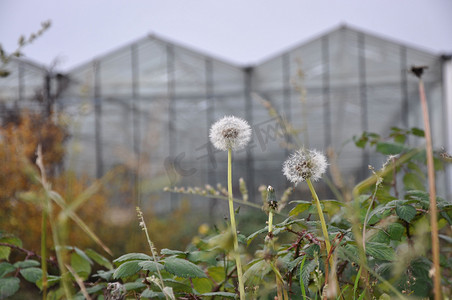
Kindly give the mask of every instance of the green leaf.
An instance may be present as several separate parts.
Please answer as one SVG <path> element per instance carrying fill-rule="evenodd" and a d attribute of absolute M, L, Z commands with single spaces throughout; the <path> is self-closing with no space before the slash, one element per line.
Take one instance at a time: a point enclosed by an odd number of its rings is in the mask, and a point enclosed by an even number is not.
<path fill-rule="evenodd" d="M 175 292 L 180 292 L 193 293 L 193 291 L 191 287 L 179 281 L 172 279 L 165 279 L 163 280 L 166 287 L 170 287 L 174 289 L 172 290 Z"/>
<path fill-rule="evenodd" d="M 19 239 L 13 236 L 3 236 L 5 237 L 1 237 L 0 240 L 1 243 L 5 243 L 17 246 L 22 247 L 22 241 Z M 5 260 L 9 260 L 9 256 L 11 252 L 11 248 L 7 246 L 0 246 L 0 260 L 4 259 Z"/>
<path fill-rule="evenodd" d="M 173 250 L 165 248 L 161 250 L 161 254 L 164 255 L 170 256 L 171 255 L 185 255 L 186 253 L 182 251 L 177 250 Z"/>
<path fill-rule="evenodd" d="M 206 293 L 212 290 L 212 283 L 210 279 L 206 278 L 193 278 L 192 281 L 194 289 L 199 293 Z"/>
<path fill-rule="evenodd" d="M 0 278 L 7 274 L 16 270 L 16 267 L 11 264 L 6 262 L 2 262 L 1 264 L 0 262 Z"/>
<path fill-rule="evenodd" d="M 417 128 L 412 128 L 411 131 L 412 134 L 416 136 L 423 137 L 425 136 L 424 131 L 424 130 Z"/>
<path fill-rule="evenodd" d="M 376 151 L 385 155 L 392 155 L 399 154 L 405 150 L 405 146 L 403 144 L 395 143 L 383 142 L 379 142 L 376 147 Z"/>
<path fill-rule="evenodd" d="M 136 290 L 146 287 L 146 285 L 144 283 L 140 282 L 129 282 L 124 284 L 124 287 L 127 291 Z"/>
<path fill-rule="evenodd" d="M 223 292 L 209 292 L 211 293 L 206 293 L 199 295 L 202 297 L 214 297 L 218 296 L 219 297 L 222 299 L 226 298 L 230 298 L 234 299 L 238 297 L 237 296 L 235 293 Z"/>
<path fill-rule="evenodd" d="M 165 259 L 165 269 L 170 273 L 175 275 L 179 277 L 190 278 L 196 277 L 198 278 L 202 278 L 206 277 L 206 275 L 201 268 L 194 264 L 186 260 L 178 258 L 172 257 L 168 257 L 170 258 Z"/>
<path fill-rule="evenodd" d="M 54 285 L 59 282 L 61 278 L 60 276 L 48 275 L 47 280 L 48 287 L 50 287 Z M 35 283 L 38 288 L 42 290 L 42 278 L 41 278 Z"/>
<path fill-rule="evenodd" d="M 390 238 L 388 233 L 381 229 L 374 229 L 376 230 L 375 234 L 374 234 L 370 237 L 368 241 L 371 242 L 382 243 L 387 244 L 390 242 Z"/>
<path fill-rule="evenodd" d="M 251 285 L 260 282 L 261 279 L 267 274 L 271 271 L 271 266 L 264 260 L 260 260 L 254 264 L 249 268 L 246 271 L 243 275 L 243 280 L 246 284 Z"/>
<path fill-rule="evenodd" d="M 187 258 L 190 261 L 194 263 L 204 262 L 210 265 L 212 265 L 216 264 L 216 255 L 215 251 L 193 251 L 188 253 Z"/>
<path fill-rule="evenodd" d="M 295 216 L 301 213 L 307 209 L 312 205 L 312 202 L 308 201 L 301 200 L 295 201 L 291 202 L 291 203 L 296 202 L 294 203 L 298 203 L 289 213 L 290 216 Z"/>
<path fill-rule="evenodd" d="M 115 263 L 116 263 L 133 260 L 153 260 L 152 257 L 142 253 L 129 253 L 124 255 L 123 255 L 112 261 Z"/>
<path fill-rule="evenodd" d="M 429 195 L 427 192 L 420 190 L 410 190 L 406 192 L 405 196 L 407 199 L 419 201 L 424 209 L 429 209 Z"/>
<path fill-rule="evenodd" d="M 87 293 L 89 294 L 93 294 L 101 291 L 108 286 L 107 285 L 106 283 L 100 283 L 88 288 L 86 288 Z"/>
<path fill-rule="evenodd" d="M 336 200 L 321 200 L 321 203 L 324 207 L 324 212 L 328 213 L 331 216 L 339 212 L 342 206 L 343 208 L 344 204 L 344 203 L 341 202 Z"/>
<path fill-rule="evenodd" d="M 397 135 L 393 135 L 394 141 L 399 144 L 404 144 L 406 140 L 406 136 L 403 134 L 395 134 Z"/>
<path fill-rule="evenodd" d="M 214 267 L 209 267 L 207 271 L 210 278 L 211 278 L 216 282 L 220 282 L 224 281 L 225 277 L 225 271 L 224 267 L 216 266 Z"/>
<path fill-rule="evenodd" d="M 113 274 L 113 278 L 116 279 L 128 277 L 133 275 L 140 271 L 142 267 L 139 264 L 140 260 L 134 260 L 132 261 L 128 261 L 124 263 L 117 268 Z"/>
<path fill-rule="evenodd" d="M 107 271 L 100 270 L 96 273 L 98 274 L 94 274 L 93 277 L 99 277 L 107 281 L 111 281 L 110 280 L 114 272 L 114 270 L 110 270 L 106 272 Z"/>
<path fill-rule="evenodd" d="M 397 205 L 396 208 L 396 212 L 399 217 L 409 223 L 416 215 L 417 211 L 416 210 L 413 206 L 409 205 Z"/>
<path fill-rule="evenodd" d="M 31 268 L 22 269 L 20 270 L 20 274 L 28 281 L 32 283 L 36 283 L 37 281 L 41 279 L 42 275 L 42 271 L 40 268 L 30 267 Z"/>
<path fill-rule="evenodd" d="M 267 232 L 268 232 L 268 227 L 265 227 L 253 233 L 247 237 L 246 242 L 247 240 L 247 245 L 249 245 L 254 239 L 256 237 L 260 234 Z"/>
<path fill-rule="evenodd" d="M 424 183 L 421 177 L 420 178 L 417 174 L 411 173 L 406 173 L 403 178 L 403 180 L 405 187 L 406 190 L 425 190 Z"/>
<path fill-rule="evenodd" d="M 0 246 L 0 260 L 6 259 L 4 260 L 9 260 L 9 256 L 11 252 L 11 248 L 6 246 Z"/>
<path fill-rule="evenodd" d="M 153 291 L 148 288 L 149 289 L 146 289 L 141 293 L 140 298 L 156 299 L 165 298 L 164 294 L 161 292 L 157 292 Z"/>
<path fill-rule="evenodd" d="M 153 272 L 157 272 L 157 270 L 161 270 L 165 267 L 161 264 L 153 261 L 140 261 L 138 264 L 142 269 L 148 271 Z"/>
<path fill-rule="evenodd" d="M 40 266 L 40 262 L 39 262 L 35 260 L 26 260 L 24 261 L 19 261 L 14 264 L 15 267 L 18 268 L 23 268 L 36 267 Z"/>
<path fill-rule="evenodd" d="M 388 226 L 387 231 L 389 235 L 391 240 L 393 240 L 400 241 L 405 231 L 405 227 L 402 224 L 398 223 L 393 223 Z"/>
<path fill-rule="evenodd" d="M 91 249 L 86 249 L 85 252 L 87 256 L 100 265 L 110 270 L 114 269 L 113 268 L 113 266 L 109 260 L 95 251 Z"/>
<path fill-rule="evenodd" d="M 82 279 L 86 280 L 89 276 L 91 272 L 91 268 L 90 261 L 87 261 L 85 257 L 81 255 L 77 252 L 73 252 L 71 255 L 71 265 L 74 270 Z"/>
<path fill-rule="evenodd" d="M 369 243 L 366 243 L 366 254 L 367 254 L 377 259 L 390 261 L 394 260 L 394 257 L 395 253 L 393 248 L 385 244 L 371 242 L 367 242 Z"/>
<path fill-rule="evenodd" d="M 20 280 L 18 278 L 12 277 L 8 277 L 10 278 L 1 278 L 0 281 L 0 299 L 3 299 L 11 296 L 15 294 L 19 289 Z"/>

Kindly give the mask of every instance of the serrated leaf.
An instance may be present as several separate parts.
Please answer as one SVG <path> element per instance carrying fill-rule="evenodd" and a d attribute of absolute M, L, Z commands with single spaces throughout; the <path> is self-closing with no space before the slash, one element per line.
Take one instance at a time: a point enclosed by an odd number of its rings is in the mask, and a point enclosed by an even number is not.
<path fill-rule="evenodd" d="M 424 130 L 417 128 L 412 128 L 411 131 L 412 134 L 416 136 L 423 137 L 425 136 L 424 131 Z"/>
<path fill-rule="evenodd" d="M 106 272 L 107 271 L 100 270 L 96 273 L 98 274 L 94 274 L 93 277 L 99 277 L 107 281 L 111 281 L 110 280 L 114 272 L 114 270 L 110 270 Z"/>
<path fill-rule="evenodd" d="M 124 255 L 123 255 L 112 261 L 115 263 L 116 263 L 133 260 L 153 260 L 153 258 L 143 253 L 129 253 Z"/>
<path fill-rule="evenodd" d="M 7 274 L 16 270 L 16 268 L 15 266 L 11 264 L 6 262 L 2 262 L 1 264 L 0 262 L 0 278 Z"/>
<path fill-rule="evenodd" d="M 157 272 L 157 270 L 161 270 L 165 267 L 161 264 L 153 261 L 142 261 L 137 264 L 144 270 L 152 272 Z"/>
<path fill-rule="evenodd" d="M 143 288 L 147 286 L 143 283 L 141 282 L 128 282 L 123 285 L 127 292 L 128 291 L 137 290 Z"/>
<path fill-rule="evenodd" d="M 260 260 L 254 264 L 249 268 L 246 271 L 243 275 L 243 280 L 246 284 L 251 285 L 258 282 L 267 274 L 271 271 L 271 266 L 264 260 Z"/>
<path fill-rule="evenodd" d="M 89 261 L 87 261 L 85 257 L 79 254 L 79 252 L 73 252 L 71 255 L 71 266 L 74 270 L 82 279 L 86 280 L 89 276 L 91 272 L 91 266 Z"/>
<path fill-rule="evenodd" d="M 398 135 L 394 135 L 393 138 L 396 143 L 400 144 L 404 144 L 406 140 L 406 136 L 403 134 L 396 134 Z"/>
<path fill-rule="evenodd" d="M 400 241 L 405 231 L 405 227 L 402 224 L 398 223 L 393 223 L 388 226 L 387 231 L 389 235 L 391 240 L 393 240 Z"/>
<path fill-rule="evenodd" d="M 89 294 L 93 294 L 98 292 L 101 291 L 107 287 L 107 284 L 105 283 L 100 283 L 88 288 L 86 288 L 86 292 Z"/>
<path fill-rule="evenodd" d="M 406 190 L 423 190 L 425 189 L 423 180 L 417 175 L 413 173 L 406 173 L 403 178 L 404 185 Z"/>
<path fill-rule="evenodd" d="M 23 268 L 36 267 L 40 266 L 40 262 L 39 262 L 35 260 L 27 260 L 23 261 L 19 261 L 13 264 L 17 268 Z"/>
<path fill-rule="evenodd" d="M 113 274 L 113 278 L 116 279 L 128 277 L 133 275 L 140 271 L 142 267 L 139 264 L 140 260 L 134 260 L 132 261 L 128 261 L 122 264 L 115 270 Z"/>
<path fill-rule="evenodd" d="M 15 237 L 11 236 L 0 237 L 0 242 L 3 243 L 11 244 L 17 246 L 22 247 L 22 241 L 19 239 Z M 0 246 L 0 259 L 9 260 L 9 256 L 11 252 L 11 248 L 7 246 Z"/>
<path fill-rule="evenodd" d="M 172 279 L 165 279 L 163 280 L 166 287 L 171 287 L 174 291 L 175 292 L 181 292 L 192 293 L 193 291 L 193 289 L 189 286 L 188 285 L 176 280 Z"/>
<path fill-rule="evenodd" d="M 202 269 L 196 265 L 186 260 L 178 258 L 172 257 L 168 257 L 170 258 L 165 259 L 165 264 L 164 266 L 166 271 L 179 277 L 190 278 L 196 277 L 201 278 L 207 277 L 206 276 Z"/>
<path fill-rule="evenodd" d="M 405 197 L 408 199 L 415 200 L 419 201 L 424 209 L 428 209 L 429 207 L 429 195 L 427 192 L 420 190 L 410 190 L 406 192 Z"/>
<path fill-rule="evenodd" d="M 210 279 L 206 278 L 193 278 L 192 280 L 194 289 L 199 293 L 206 293 L 212 290 L 212 283 Z"/>
<path fill-rule="evenodd" d="M 295 202 L 298 203 L 289 213 L 290 216 L 295 216 L 303 212 L 309 208 L 312 204 L 312 202 L 310 202 L 301 200 Z"/>
<path fill-rule="evenodd" d="M 268 232 L 268 228 L 266 227 L 264 228 L 263 228 L 249 235 L 246 240 L 247 241 L 247 245 L 249 245 L 254 239 L 256 237 L 260 234 L 267 232 Z"/>
<path fill-rule="evenodd" d="M 376 230 L 375 234 L 370 237 L 369 237 L 368 241 L 371 242 L 382 243 L 386 244 L 390 242 L 390 238 L 388 233 L 381 229 L 374 229 Z"/>
<path fill-rule="evenodd" d="M 394 260 L 394 255 L 395 253 L 393 248 L 385 244 L 371 242 L 367 242 L 369 243 L 366 243 L 366 254 L 367 254 L 377 259 L 383 260 L 390 261 Z"/>
<path fill-rule="evenodd" d="M 395 143 L 383 142 L 379 142 L 376 147 L 376 151 L 385 155 L 394 155 L 399 154 L 405 150 L 405 146 L 403 144 Z"/>
<path fill-rule="evenodd" d="M 140 298 L 156 299 L 163 298 L 164 298 L 164 294 L 160 292 L 156 292 L 149 289 L 149 288 L 147 289 L 146 289 L 141 293 Z"/>
<path fill-rule="evenodd" d="M 225 271 L 224 267 L 216 266 L 215 267 L 211 267 L 207 270 L 209 277 L 213 279 L 215 282 L 219 282 L 224 281 L 225 277 Z"/>
<path fill-rule="evenodd" d="M 187 258 L 190 261 L 194 263 L 203 262 L 213 265 L 216 263 L 216 253 L 213 251 L 193 251 L 188 253 Z"/>
<path fill-rule="evenodd" d="M 108 269 L 113 269 L 113 266 L 109 260 L 95 251 L 91 249 L 88 249 L 84 251 L 88 257 L 100 265 Z"/>
<path fill-rule="evenodd" d="M 336 200 L 321 200 L 321 203 L 324 207 L 324 212 L 325 212 L 332 216 L 333 215 L 337 213 L 344 205 L 345 204 L 341 202 Z"/>
<path fill-rule="evenodd" d="M 161 250 L 161 254 L 164 255 L 185 255 L 186 253 L 182 251 L 177 250 L 173 250 L 165 248 Z"/>
<path fill-rule="evenodd" d="M 15 294 L 19 289 L 20 280 L 17 278 L 13 277 L 9 277 L 7 278 L 1 278 L 0 281 L 0 299 L 4 299 L 11 296 Z"/>
<path fill-rule="evenodd" d="M 54 285 L 59 282 L 61 278 L 60 276 L 48 275 L 47 280 L 48 287 L 50 287 Z M 38 288 L 42 290 L 42 277 L 35 283 Z"/>
<path fill-rule="evenodd" d="M 413 206 L 409 205 L 397 205 L 396 208 L 396 212 L 399 217 L 409 223 L 415 217 L 417 212 L 415 208 Z"/>
<path fill-rule="evenodd" d="M 40 268 L 30 267 L 31 268 L 22 269 L 20 270 L 20 274 L 28 281 L 32 283 L 36 283 L 37 281 L 41 279 L 42 275 L 42 271 Z"/>
<path fill-rule="evenodd" d="M 237 296 L 235 293 L 223 292 L 209 292 L 211 293 L 206 293 L 199 295 L 202 297 L 221 297 L 221 299 L 228 298 L 234 299 L 238 297 Z"/>

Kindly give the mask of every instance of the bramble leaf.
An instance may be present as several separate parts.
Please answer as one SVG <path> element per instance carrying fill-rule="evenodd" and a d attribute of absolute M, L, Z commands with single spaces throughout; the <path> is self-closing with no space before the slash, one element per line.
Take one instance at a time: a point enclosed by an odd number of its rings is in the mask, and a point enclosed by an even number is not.
<path fill-rule="evenodd" d="M 124 263 L 117 268 L 113 274 L 113 278 L 116 279 L 128 277 L 133 275 L 140 271 L 142 268 L 139 264 L 140 260 L 131 260 L 133 261 L 128 261 Z"/>
<path fill-rule="evenodd" d="M 201 268 L 194 264 L 186 260 L 178 258 L 172 257 L 168 257 L 170 258 L 165 259 L 165 268 L 168 272 L 177 276 L 187 278 L 191 278 L 195 277 L 198 278 L 202 278 L 206 277 L 206 275 Z"/>

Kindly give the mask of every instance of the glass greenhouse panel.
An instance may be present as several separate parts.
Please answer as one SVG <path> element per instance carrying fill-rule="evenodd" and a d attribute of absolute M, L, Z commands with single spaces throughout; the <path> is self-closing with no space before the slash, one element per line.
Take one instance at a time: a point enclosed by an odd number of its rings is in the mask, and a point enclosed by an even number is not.
<path fill-rule="evenodd" d="M 445 116 L 442 89 L 442 63 L 439 56 L 356 30 L 344 26 L 271 58 L 255 66 L 236 66 L 154 36 L 146 37 L 74 69 L 66 75 L 69 82 L 62 96 L 57 99 L 57 107 L 73 119 L 70 129 L 71 138 L 67 145 L 69 153 L 66 166 L 99 177 L 115 166 L 126 166 L 127 172 L 123 176 L 129 188 L 124 190 L 135 193 L 137 202 L 145 199 L 158 210 L 169 211 L 179 204 L 183 197 L 170 195 L 171 201 L 159 201 L 161 189 L 166 185 L 202 186 L 206 183 L 214 185 L 218 182 L 225 184 L 227 154 L 213 148 L 208 138 L 210 126 L 225 115 L 233 115 L 247 120 L 253 128 L 252 140 L 246 149 L 234 153 L 234 182 L 242 177 L 247 181 L 250 194 L 258 195 L 257 189 L 260 184 L 271 184 L 281 191 L 289 185 L 281 173 L 282 163 L 294 149 L 303 146 L 327 152 L 330 147 L 338 155 L 337 164 L 344 177 L 352 178 L 356 181 L 369 174 L 368 163 L 377 168 L 387 159 L 382 155 L 356 147 L 352 139 L 366 131 L 387 135 L 394 126 L 405 128 L 416 127 L 423 128 L 418 92 L 418 80 L 408 71 L 412 65 L 429 66 L 423 78 L 429 103 L 434 145 L 438 148 L 446 144 Z M 12 62 L 11 75 L 5 79 L 0 79 L 0 97 L 2 102 L 33 98 L 44 90 L 46 70 L 18 60 Z M 289 121 L 296 133 L 294 137 L 286 134 L 282 120 Z M 409 142 L 414 144 L 423 142 L 411 137 Z M 52 82 L 52 91 L 56 91 L 59 84 Z M 32 103 L 21 101 L 28 107 L 35 107 Z M 202 201 L 191 204 L 203 206 Z"/>

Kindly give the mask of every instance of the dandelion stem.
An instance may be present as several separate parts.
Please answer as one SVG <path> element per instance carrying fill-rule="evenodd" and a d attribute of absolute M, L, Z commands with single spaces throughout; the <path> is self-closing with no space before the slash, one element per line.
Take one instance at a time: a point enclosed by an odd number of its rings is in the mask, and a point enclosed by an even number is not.
<path fill-rule="evenodd" d="M 239 250 L 236 225 L 235 219 L 235 215 L 233 203 L 232 184 L 232 150 L 230 147 L 228 150 L 228 189 L 229 207 L 231 227 L 232 233 L 233 231 L 234 242 L 235 258 L 236 262 L 238 279 L 239 285 L 240 299 L 245 300 L 245 292 L 242 273 L 242 269 Z"/>
<path fill-rule="evenodd" d="M 273 211 L 271 208 L 269 212 L 268 228 L 268 232 L 271 233 L 272 233 L 273 219 Z"/>
<path fill-rule="evenodd" d="M 308 185 L 315 202 L 318 213 L 320 219 L 321 225 L 322 230 L 325 241 L 327 253 L 327 257 L 329 255 L 331 248 L 326 224 L 325 220 L 320 203 L 320 201 L 312 184 L 310 179 L 308 178 L 307 177 L 306 181 Z M 332 261 L 332 256 L 330 256 L 329 262 L 332 267 L 333 259 Z"/>

